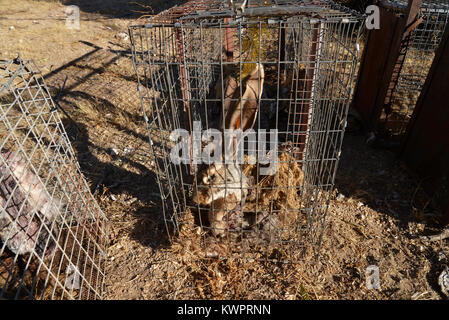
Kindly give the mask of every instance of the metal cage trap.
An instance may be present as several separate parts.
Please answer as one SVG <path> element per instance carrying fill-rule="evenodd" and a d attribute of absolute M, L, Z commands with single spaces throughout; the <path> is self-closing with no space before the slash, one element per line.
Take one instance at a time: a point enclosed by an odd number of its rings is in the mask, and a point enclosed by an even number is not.
<path fill-rule="evenodd" d="M 143 23 L 129 27 L 134 64 L 139 81 L 139 90 L 155 161 L 163 214 L 170 235 L 186 235 L 198 239 L 205 257 L 243 255 L 247 258 L 292 261 L 298 259 L 307 248 L 318 249 L 324 229 L 329 200 L 333 189 L 358 57 L 358 41 L 363 28 L 363 16 L 331 1 L 314 0 L 294 1 L 275 0 L 234 2 L 230 1 L 194 0 L 162 12 Z"/>
<path fill-rule="evenodd" d="M 413 29 L 402 44 L 400 62 L 400 67 L 399 76 L 394 78 L 390 84 L 391 90 L 387 93 L 385 109 L 381 117 L 381 127 L 388 135 L 397 136 L 401 136 L 405 133 L 409 121 L 412 115 L 416 104 L 431 67 L 437 49 L 439 45 L 448 22 L 449 14 L 449 0 L 423 0 L 415 24 L 412 25 Z M 390 0 L 385 2 L 386 7 L 401 11 L 405 11 L 409 2 L 405 0 Z"/>
<path fill-rule="evenodd" d="M 92 195 L 88 186 L 82 175 L 74 153 L 58 112 L 40 73 L 34 63 L 17 58 L 9 61 L 0 61 L 0 242 L 0 299 L 98 299 L 102 297 L 107 241 L 107 226 L 105 217 Z"/>

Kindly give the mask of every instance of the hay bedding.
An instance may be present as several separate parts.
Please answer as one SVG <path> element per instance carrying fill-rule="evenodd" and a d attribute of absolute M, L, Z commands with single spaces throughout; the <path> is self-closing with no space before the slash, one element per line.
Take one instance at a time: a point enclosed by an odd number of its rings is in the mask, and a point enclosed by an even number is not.
<path fill-rule="evenodd" d="M 257 170 L 257 164 L 248 164 L 248 160 L 244 165 L 243 172 L 246 176 L 252 177 L 253 181 L 259 181 L 255 188 L 259 194 L 258 201 L 255 201 L 247 203 L 248 208 L 255 209 L 269 206 L 271 204 L 278 210 L 283 210 L 287 211 L 299 209 L 300 207 L 300 196 L 298 191 L 298 187 L 302 186 L 304 175 L 295 158 L 290 154 L 282 151 L 278 157 L 278 167 L 275 175 L 259 176 Z"/>

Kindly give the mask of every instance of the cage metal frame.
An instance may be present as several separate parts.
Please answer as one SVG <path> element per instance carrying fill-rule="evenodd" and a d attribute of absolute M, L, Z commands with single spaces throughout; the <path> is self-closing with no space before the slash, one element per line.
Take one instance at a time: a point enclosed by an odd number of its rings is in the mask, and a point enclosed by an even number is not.
<path fill-rule="evenodd" d="M 78 164 L 76 154 L 72 147 L 55 103 L 45 83 L 40 71 L 32 60 L 22 60 L 20 56 L 14 60 L 0 60 L 0 186 L 2 207 L 0 213 L 0 299 L 101 299 L 103 294 L 108 240 L 108 221 L 94 198 Z"/>
<path fill-rule="evenodd" d="M 403 48 L 400 50 L 404 52 L 404 58 L 400 65 L 399 76 L 390 84 L 392 88 L 387 94 L 384 110 L 381 115 L 380 127 L 381 133 L 393 137 L 401 137 L 405 134 L 415 106 L 430 70 L 435 54 L 441 42 L 444 31 L 448 23 L 449 17 L 449 1 L 445 0 L 423 0 L 416 20 L 421 22 L 413 29 L 402 44 Z M 381 3 L 389 9 L 401 12 L 405 11 L 409 2 L 405 0 L 388 0 Z"/>
<path fill-rule="evenodd" d="M 218 85 L 224 90 L 224 70 L 231 65 L 238 69 L 239 94 L 235 102 L 242 102 L 242 70 L 246 64 L 273 66 L 274 82 L 271 95 L 267 94 L 259 99 L 255 130 L 261 130 L 263 109 L 275 105 L 275 129 L 281 127 L 281 108 L 288 109 L 285 129 L 279 132 L 285 136 L 284 142 L 293 142 L 293 148 L 286 152 L 289 156 L 287 173 L 289 177 L 292 163 L 300 167 L 305 175 L 301 185 L 285 185 L 277 188 L 295 191 L 301 199 L 301 207 L 287 209 L 303 216 L 304 220 L 292 226 L 270 227 L 262 242 L 265 254 L 251 256 L 251 235 L 263 233 L 258 226 L 251 229 L 226 230 L 223 240 L 229 248 L 237 242 L 229 233 L 236 233 L 242 243 L 249 238 L 246 248 L 243 244 L 237 251 L 247 257 L 293 262 L 305 253 L 307 247 L 318 253 L 326 221 L 326 216 L 335 179 L 359 55 L 358 40 L 362 33 L 364 15 L 327 0 L 281 1 L 251 1 L 244 7 L 235 6 L 231 1 L 194 0 L 161 13 L 140 24 L 129 26 L 134 65 L 138 80 L 138 88 L 156 167 L 156 175 L 161 194 L 161 205 L 168 233 L 172 236 L 178 234 L 185 224 L 200 227 L 201 243 L 206 246 L 213 238 L 207 231 L 210 227 L 201 215 L 202 210 L 216 210 L 212 207 L 192 203 L 192 192 L 204 186 L 195 178 L 202 169 L 191 163 L 187 165 L 171 163 L 168 155 L 173 144 L 168 137 L 170 131 L 181 128 L 192 132 L 194 120 L 200 121 L 202 130 L 209 129 L 214 119 L 210 115 L 210 109 L 224 103 L 224 96 L 214 97 L 212 91 Z M 242 44 L 245 31 L 247 39 L 251 26 L 255 26 L 258 39 L 250 39 L 249 43 L 258 43 L 257 59 L 245 59 Z M 273 259 L 270 250 L 281 245 L 289 252 L 284 256 Z M 262 57 L 262 47 L 274 44 L 273 58 Z M 184 222 L 186 210 L 196 211 L 197 221 Z M 281 79 L 290 78 L 286 97 L 281 94 Z M 222 106 L 215 118 L 226 116 Z M 293 231 L 293 236 L 282 237 L 283 231 Z M 276 212 L 271 201 L 269 216 Z M 273 31 L 265 33 L 262 45 L 263 28 Z M 255 185 L 256 190 L 260 181 L 257 174 Z M 215 257 L 217 252 L 209 255 L 207 251 L 204 256 Z M 260 209 L 256 203 L 256 218 Z M 189 144 L 196 139 L 193 134 Z"/>

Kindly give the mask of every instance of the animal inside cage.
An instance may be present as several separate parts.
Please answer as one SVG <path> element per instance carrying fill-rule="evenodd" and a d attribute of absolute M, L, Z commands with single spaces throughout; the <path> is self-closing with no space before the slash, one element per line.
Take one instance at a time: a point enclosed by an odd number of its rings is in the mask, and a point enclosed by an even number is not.
<path fill-rule="evenodd" d="M 164 216 L 170 235 L 187 235 L 201 244 L 201 254 L 207 257 L 228 256 L 243 254 L 248 258 L 290 261 L 299 257 L 308 248 L 317 249 L 324 229 L 326 214 L 339 158 L 358 55 L 357 43 L 363 27 L 362 16 L 331 1 L 249 1 L 239 5 L 224 1 L 191 1 L 163 12 L 144 23 L 129 27 L 134 63 L 139 82 L 140 95 L 155 160 Z"/>
<path fill-rule="evenodd" d="M 102 297 L 107 241 L 107 226 L 105 217 L 92 195 L 88 186 L 81 173 L 80 168 L 57 109 L 38 69 L 32 61 L 25 61 L 18 58 L 10 61 L 0 61 L 0 242 L 0 299 L 98 299 Z"/>
<path fill-rule="evenodd" d="M 400 50 L 405 51 L 405 56 L 401 66 L 399 76 L 391 85 L 393 89 L 388 93 L 386 101 L 386 107 L 381 116 L 380 130 L 391 136 L 401 136 L 405 133 L 409 121 L 412 115 L 420 94 L 429 72 L 437 49 L 440 43 L 449 18 L 449 0 L 423 0 L 421 6 L 417 19 L 418 24 L 410 33 L 402 44 L 405 47 Z M 392 0 L 387 3 L 394 4 L 400 10 L 404 10 L 407 6 L 407 1 L 399 0 Z"/>

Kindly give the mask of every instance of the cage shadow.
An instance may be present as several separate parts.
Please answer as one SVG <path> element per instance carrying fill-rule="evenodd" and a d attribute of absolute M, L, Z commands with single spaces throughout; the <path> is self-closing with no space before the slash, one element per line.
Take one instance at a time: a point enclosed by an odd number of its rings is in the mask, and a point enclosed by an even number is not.
<path fill-rule="evenodd" d="M 44 76 L 54 98 L 58 97 L 59 104 L 68 116 L 63 118 L 63 122 L 83 173 L 89 182 L 92 191 L 104 210 L 109 210 L 111 204 L 101 204 L 102 195 L 114 194 L 137 200 L 138 205 L 123 206 L 123 213 L 131 212 L 135 220 L 130 236 L 144 245 L 156 248 L 168 242 L 168 237 L 160 202 L 161 200 L 156 176 L 151 166 L 150 147 L 148 135 L 145 129 L 137 87 L 137 80 L 132 64 L 130 52 L 124 47 L 118 50 L 104 49 L 92 43 L 81 41 L 86 45 L 92 47 L 91 51 L 67 63 Z M 63 90 L 59 89 L 66 78 L 67 80 Z"/>
<path fill-rule="evenodd" d="M 344 140 L 340 161 L 335 180 L 335 188 L 346 198 L 351 198 L 374 210 L 391 217 L 400 229 L 407 230 L 409 222 L 424 222 L 427 228 L 434 228 L 438 225 L 426 214 L 420 215 L 416 212 L 422 210 L 429 198 L 421 191 L 419 183 L 401 164 L 394 150 L 374 148 L 366 144 L 364 135 L 357 134 L 346 134 Z"/>
<path fill-rule="evenodd" d="M 160 199 L 158 186 L 155 173 L 146 167 L 124 156 L 117 155 L 113 156 L 113 161 L 109 162 L 105 162 L 93 154 L 93 149 L 97 152 L 107 153 L 111 151 L 89 140 L 89 134 L 85 125 L 78 122 L 75 127 L 73 123 L 66 120 L 64 123 L 70 139 L 79 156 L 78 159 L 82 172 L 91 183 L 91 190 L 101 202 L 103 196 L 110 200 L 110 194 L 117 195 L 127 194 L 128 198 L 139 201 L 142 203 L 137 210 L 133 210 L 131 206 L 127 205 L 127 201 L 120 198 L 115 201 L 114 206 L 123 209 L 124 213 L 129 210 L 133 211 L 133 215 L 136 219 L 134 228 L 130 233 L 131 237 L 145 245 L 155 249 L 161 245 L 168 243 L 168 237 L 165 228 L 165 224 L 164 217 L 160 209 Z M 140 174 L 127 170 L 116 164 L 118 161 L 139 169 Z"/>
<path fill-rule="evenodd" d="M 185 2 L 185 0 L 141 0 L 132 1 L 122 0 L 65 0 L 61 1 L 64 5 L 75 5 L 79 7 L 82 12 L 90 14 L 100 14 L 109 18 L 126 18 L 137 19 L 143 15 L 156 14 L 175 5 Z"/>

